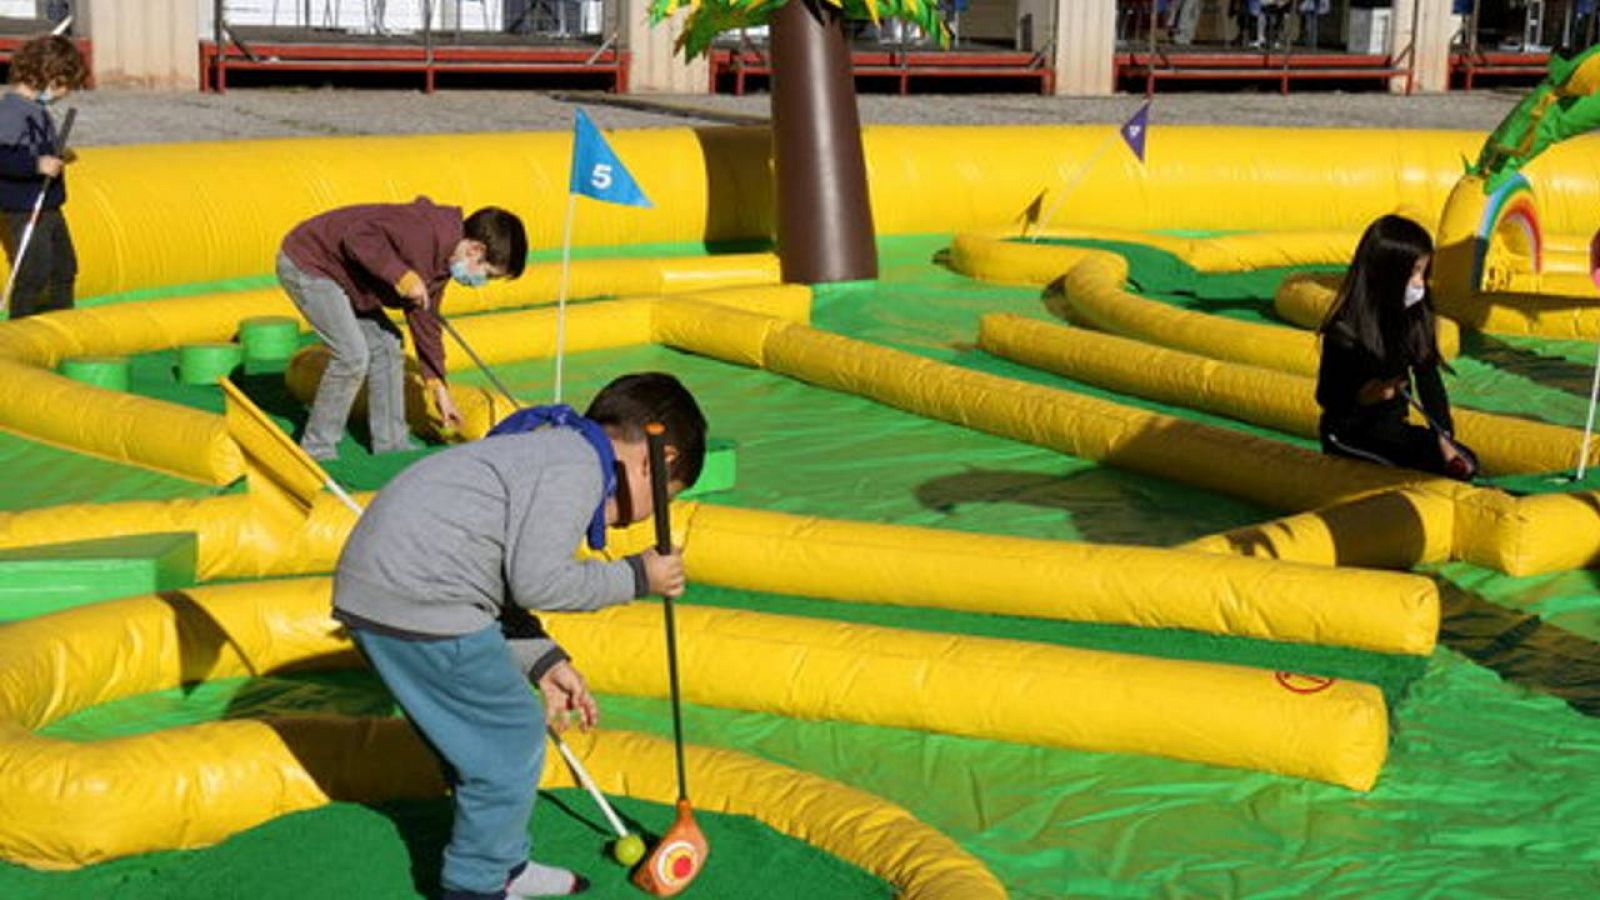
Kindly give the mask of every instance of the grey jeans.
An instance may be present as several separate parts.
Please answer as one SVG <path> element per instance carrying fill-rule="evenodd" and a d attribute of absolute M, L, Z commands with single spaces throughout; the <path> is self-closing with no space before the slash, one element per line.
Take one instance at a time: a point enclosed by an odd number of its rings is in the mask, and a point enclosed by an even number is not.
<path fill-rule="evenodd" d="M 367 385 L 367 410 L 374 454 L 411 449 L 404 397 L 404 356 L 399 331 L 389 321 L 358 315 L 338 282 L 302 271 L 281 251 L 277 258 L 277 277 L 289 296 L 332 353 L 317 390 L 301 445 L 314 459 L 324 460 L 337 458 L 337 446 L 344 434 L 346 421 L 364 381 Z"/>

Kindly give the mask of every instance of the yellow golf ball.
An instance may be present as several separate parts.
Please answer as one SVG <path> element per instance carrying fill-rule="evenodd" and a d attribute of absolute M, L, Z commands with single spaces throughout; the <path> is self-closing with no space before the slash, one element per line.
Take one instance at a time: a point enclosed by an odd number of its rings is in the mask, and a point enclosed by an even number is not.
<path fill-rule="evenodd" d="M 615 860 L 621 864 L 630 867 L 636 864 L 644 857 L 646 849 L 644 842 L 638 835 L 628 834 L 618 839 L 613 845 L 612 854 Z"/>

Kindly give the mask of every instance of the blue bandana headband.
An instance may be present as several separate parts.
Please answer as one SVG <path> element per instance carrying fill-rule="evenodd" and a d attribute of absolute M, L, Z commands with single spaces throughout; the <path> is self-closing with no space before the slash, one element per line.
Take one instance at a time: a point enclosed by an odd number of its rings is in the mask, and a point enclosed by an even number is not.
<path fill-rule="evenodd" d="M 517 411 L 494 426 L 487 436 L 528 432 L 547 426 L 571 428 L 579 432 L 595 450 L 599 458 L 603 483 L 603 495 L 590 523 L 586 538 L 590 548 L 597 551 L 605 548 L 607 527 L 605 501 L 614 495 L 618 487 L 614 451 L 609 437 L 597 423 L 584 417 L 565 404 L 530 407 Z"/>

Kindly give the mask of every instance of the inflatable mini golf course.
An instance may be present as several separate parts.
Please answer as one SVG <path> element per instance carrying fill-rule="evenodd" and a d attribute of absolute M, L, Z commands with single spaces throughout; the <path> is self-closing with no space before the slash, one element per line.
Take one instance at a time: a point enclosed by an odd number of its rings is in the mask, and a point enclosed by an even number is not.
<path fill-rule="evenodd" d="M 1600 882 L 1595 833 L 1600 592 L 1587 568 L 1600 556 L 1600 494 L 1574 479 L 1597 335 L 1584 248 L 1600 221 L 1599 142 L 1572 139 L 1527 164 L 1508 193 L 1462 190 L 1461 162 L 1484 142 L 1478 134 L 1165 128 L 1144 163 L 1110 156 L 1064 200 L 1048 233 L 1023 239 L 1028 209 L 1105 138 L 1094 128 L 874 128 L 864 134 L 882 267 L 879 281 L 812 288 L 778 285 L 763 131 L 620 132 L 612 138 L 656 208 L 581 207 L 566 348 L 566 396 L 578 402 L 625 370 L 670 370 L 700 396 L 722 456 L 716 480 L 673 510 L 692 585 L 678 612 L 691 792 L 713 853 L 687 897 L 941 897 L 1123 895 L 1588 895 Z M 314 336 L 254 348 L 244 329 L 294 312 L 264 273 L 289 226 L 335 204 L 411 199 L 507 206 L 528 218 L 536 247 L 559 246 L 566 136 L 485 134 L 85 149 L 68 209 L 84 263 L 81 310 L 0 326 L 0 696 L 0 895 L 428 895 L 450 816 L 431 762 L 327 615 L 328 573 L 353 519 L 330 494 L 299 491 L 277 466 L 271 443 L 201 370 L 217 367 L 280 433 L 294 433 L 321 364 Z M 1472 486 L 1321 456 L 1305 429 L 1310 331 L 1366 222 L 1394 209 L 1418 217 L 1440 238 L 1434 295 L 1456 326 L 1451 395 L 1490 473 Z M 602 697 L 604 729 L 574 746 L 632 824 L 658 836 L 674 795 L 660 608 L 650 600 L 596 615 L 547 618 Z M 443 310 L 522 403 L 551 398 L 556 268 L 547 249 L 521 281 L 476 292 L 452 286 Z M 632 896 L 599 813 L 551 752 L 533 824 L 538 856 L 588 873 L 601 897 Z M 376 489 L 409 459 L 479 435 L 510 408 L 458 347 L 448 344 L 462 433 L 442 434 L 421 402 L 412 423 L 427 450 L 372 458 L 356 432 L 327 474 L 357 492 Z M 625 553 L 651 539 L 628 531 L 611 543 Z"/>

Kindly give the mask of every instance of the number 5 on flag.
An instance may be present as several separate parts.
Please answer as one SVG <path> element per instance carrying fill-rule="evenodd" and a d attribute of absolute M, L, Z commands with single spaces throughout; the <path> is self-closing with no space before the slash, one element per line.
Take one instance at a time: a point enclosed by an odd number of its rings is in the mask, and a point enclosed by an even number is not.
<path fill-rule="evenodd" d="M 575 115 L 574 145 L 570 184 L 570 193 L 588 196 L 602 202 L 649 208 L 652 204 L 596 126 L 582 110 L 578 108 Z"/>

